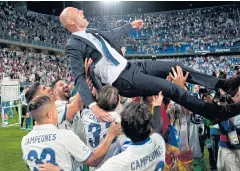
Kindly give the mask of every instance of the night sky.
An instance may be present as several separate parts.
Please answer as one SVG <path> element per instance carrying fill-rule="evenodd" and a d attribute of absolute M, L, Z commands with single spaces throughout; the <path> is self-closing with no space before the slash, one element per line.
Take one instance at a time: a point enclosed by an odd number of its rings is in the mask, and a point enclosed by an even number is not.
<path fill-rule="evenodd" d="M 224 5 L 234 4 L 234 1 L 193 1 L 195 2 L 187 1 L 131 1 L 122 1 L 117 3 L 115 2 L 106 3 L 99 1 L 66 1 L 65 4 L 60 1 L 45 1 L 39 2 L 41 1 L 32 2 L 27 2 L 28 10 L 46 14 L 53 14 L 54 8 L 55 10 L 54 15 L 59 15 L 61 12 L 64 6 L 71 6 L 76 7 L 80 9 L 83 8 L 85 16 L 102 15 L 106 15 L 106 14 L 110 15 L 133 14 L 138 14 L 141 7 L 141 13 L 157 12 L 174 10 L 178 10 L 194 8 L 198 8 L 215 6 Z M 236 4 L 240 4 L 240 2 L 235 2 Z"/>

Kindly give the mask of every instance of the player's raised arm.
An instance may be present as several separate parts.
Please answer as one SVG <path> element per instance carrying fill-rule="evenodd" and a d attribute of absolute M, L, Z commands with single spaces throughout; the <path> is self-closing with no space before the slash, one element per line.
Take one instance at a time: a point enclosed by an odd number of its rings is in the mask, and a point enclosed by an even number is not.
<path fill-rule="evenodd" d="M 77 91 L 77 93 L 74 99 L 71 103 L 67 105 L 66 120 L 71 120 L 69 121 L 73 120 L 73 119 L 77 112 L 78 112 L 83 108 L 84 104 L 84 103 L 79 93 Z"/>

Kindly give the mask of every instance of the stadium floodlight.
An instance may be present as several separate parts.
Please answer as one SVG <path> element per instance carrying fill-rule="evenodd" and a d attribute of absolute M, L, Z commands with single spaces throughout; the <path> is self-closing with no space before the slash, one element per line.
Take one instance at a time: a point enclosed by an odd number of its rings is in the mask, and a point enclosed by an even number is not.
<path fill-rule="evenodd" d="M 113 3 L 118 3 L 120 1 L 114 0 L 102 0 L 102 2 L 106 4 Z"/>

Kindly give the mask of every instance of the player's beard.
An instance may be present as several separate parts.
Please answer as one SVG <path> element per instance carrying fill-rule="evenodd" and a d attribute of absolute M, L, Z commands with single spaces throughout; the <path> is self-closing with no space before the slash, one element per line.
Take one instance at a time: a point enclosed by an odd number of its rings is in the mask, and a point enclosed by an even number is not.
<path fill-rule="evenodd" d="M 68 95 L 63 92 L 62 92 L 60 96 L 63 100 L 69 101 L 70 97 L 71 97 L 69 93 Z"/>

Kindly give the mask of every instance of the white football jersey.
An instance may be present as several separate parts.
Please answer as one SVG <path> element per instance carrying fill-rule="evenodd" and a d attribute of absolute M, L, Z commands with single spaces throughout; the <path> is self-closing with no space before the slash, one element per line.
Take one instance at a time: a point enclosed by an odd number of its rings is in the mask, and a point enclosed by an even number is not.
<path fill-rule="evenodd" d="M 102 122 L 98 121 L 92 111 L 93 110 L 88 109 L 84 109 L 80 115 L 84 126 L 87 144 L 88 147 L 94 151 L 98 146 L 104 139 L 106 135 L 107 134 L 111 123 Z M 101 163 L 98 167 L 100 167 L 102 163 L 113 156 L 118 154 L 121 146 L 118 142 L 120 142 L 115 139 L 112 144 L 108 152 L 105 157 Z M 115 120 L 115 122 L 120 123 L 120 115 L 115 112 L 109 112 L 110 115 L 113 120 Z M 95 170 L 96 168 L 91 167 L 90 170 Z"/>
<path fill-rule="evenodd" d="M 77 112 L 75 116 L 72 121 L 70 121 L 66 120 L 67 110 L 67 101 L 60 100 L 56 100 L 55 103 L 57 109 L 58 119 L 58 123 L 57 125 L 58 129 L 64 129 L 73 131 L 76 135 L 78 135 L 81 140 L 86 144 L 86 140 L 85 136 L 84 127 L 82 122 L 80 118 L 80 112 Z M 81 163 L 75 162 L 75 167 L 78 169 L 83 170 L 83 166 Z"/>
<path fill-rule="evenodd" d="M 117 107 L 115 110 L 119 115 L 127 105 L 131 102 L 132 102 L 132 99 L 130 98 L 126 98 L 123 103 L 122 101 Z"/>
<path fill-rule="evenodd" d="M 56 100 L 55 103 L 57 110 L 58 118 L 58 122 L 57 127 L 60 129 L 69 129 L 71 126 L 71 122 L 70 124 L 67 120 L 66 122 L 67 106 L 67 101 L 60 100 Z"/>
<path fill-rule="evenodd" d="M 164 170 L 165 162 L 165 154 L 166 150 L 165 147 L 165 143 L 163 139 L 159 134 L 155 133 L 148 138 L 144 141 L 137 143 L 130 143 L 126 149 L 121 153 L 107 160 L 97 171 L 113 171 L 111 170 L 118 171 L 162 171 Z"/>
<path fill-rule="evenodd" d="M 29 166 L 30 170 L 35 170 L 39 169 L 37 165 L 49 162 L 53 164 L 58 165 L 62 169 L 66 171 L 70 171 L 75 170 L 74 162 L 84 163 L 92 154 L 91 149 L 84 144 L 79 138 L 79 137 L 69 130 L 65 130 L 57 129 L 54 125 L 48 124 L 43 125 L 34 126 L 32 131 L 23 137 L 21 145 L 23 153 L 23 158 L 26 164 Z"/>
<path fill-rule="evenodd" d="M 81 140 L 85 143 L 86 143 L 85 138 L 85 134 L 83 124 L 80 118 L 80 112 L 77 112 L 75 116 L 72 121 L 70 121 L 66 120 L 67 110 L 67 101 L 56 100 L 55 103 L 55 104 L 57 108 L 58 118 L 58 122 L 57 127 L 60 129 L 64 129 L 71 130 L 77 135 L 78 135 Z"/>

